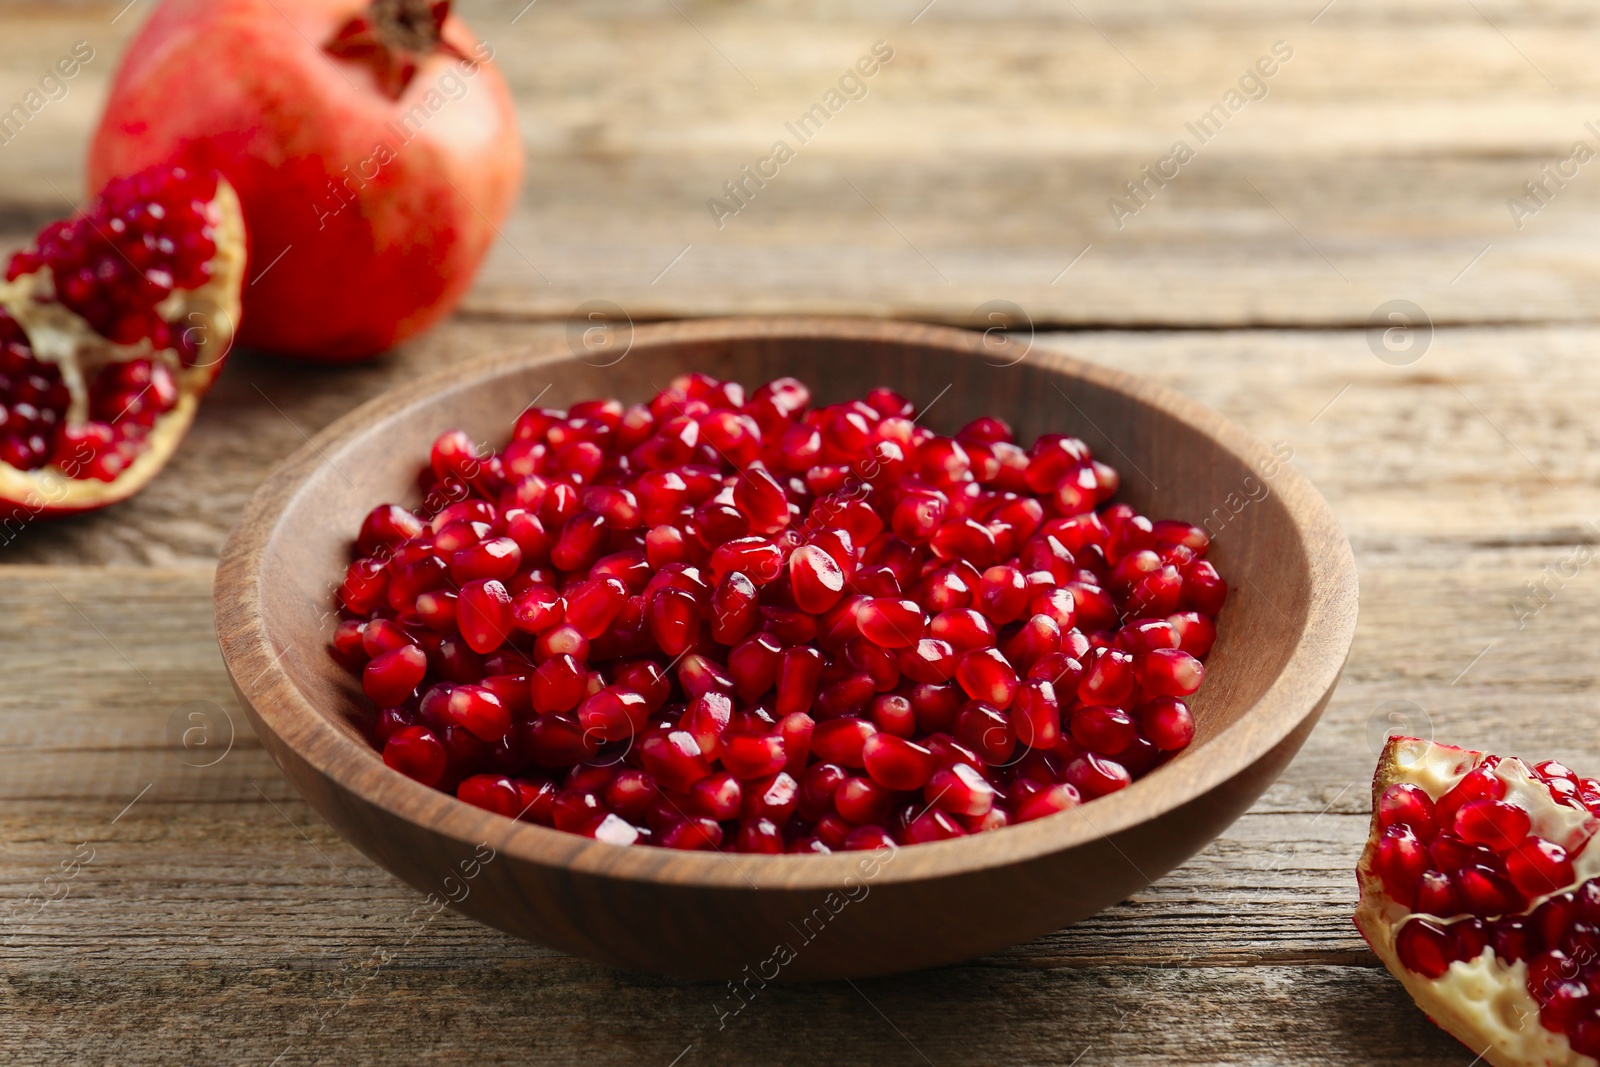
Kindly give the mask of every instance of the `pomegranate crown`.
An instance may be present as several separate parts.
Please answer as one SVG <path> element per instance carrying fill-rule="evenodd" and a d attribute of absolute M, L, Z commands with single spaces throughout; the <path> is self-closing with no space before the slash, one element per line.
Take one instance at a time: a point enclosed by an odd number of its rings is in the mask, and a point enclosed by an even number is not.
<path fill-rule="evenodd" d="M 450 0 L 373 0 L 365 11 L 346 22 L 323 47 L 331 56 L 370 64 L 382 90 L 393 99 L 399 99 L 415 76 L 422 59 L 438 51 L 464 60 L 468 57 L 443 37 L 443 28 L 450 15 Z"/>

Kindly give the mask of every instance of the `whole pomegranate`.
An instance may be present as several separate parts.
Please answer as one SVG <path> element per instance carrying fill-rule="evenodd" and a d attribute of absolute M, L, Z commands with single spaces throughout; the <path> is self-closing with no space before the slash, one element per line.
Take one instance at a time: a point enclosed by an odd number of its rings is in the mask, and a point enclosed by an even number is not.
<path fill-rule="evenodd" d="M 377 354 L 447 316 L 463 295 L 517 194 L 522 159 L 512 101 L 485 45 L 450 10 L 446 0 L 164 0 L 127 49 L 89 155 L 91 182 L 161 163 L 222 174 L 239 193 L 252 246 L 251 278 L 245 290 L 243 344 L 317 360 L 353 360 Z"/>
<path fill-rule="evenodd" d="M 218 375 L 234 338 L 246 258 L 244 227 L 237 198 L 226 180 L 165 165 L 113 180 L 81 216 L 47 225 L 31 245 L 12 256 L 0 287 L 0 539 L 8 541 L 33 518 L 96 509 L 131 496 L 162 469 L 193 421 L 198 403 Z"/>

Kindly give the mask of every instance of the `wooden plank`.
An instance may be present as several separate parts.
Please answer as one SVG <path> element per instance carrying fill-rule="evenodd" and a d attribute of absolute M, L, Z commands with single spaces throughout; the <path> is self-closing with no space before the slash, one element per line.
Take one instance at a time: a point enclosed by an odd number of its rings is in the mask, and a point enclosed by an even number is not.
<path fill-rule="evenodd" d="M 587 299 L 612 299 L 639 319 L 738 312 L 843 311 L 965 321 L 980 303 L 1000 296 L 1024 305 L 1038 322 L 1075 325 L 1355 325 L 1392 297 L 1416 300 L 1437 322 L 1590 321 L 1600 266 L 1600 185 L 1584 166 L 1519 227 L 1506 203 L 1581 139 L 1600 150 L 1600 136 L 1590 131 L 1599 30 L 1569 5 L 1362 4 L 1344 0 L 1320 18 L 1254 2 L 1180 12 L 1152 5 L 986 6 L 943 0 L 912 23 L 923 3 L 890 2 L 804 13 L 769 6 L 594 4 L 508 0 L 465 7 L 477 31 L 494 45 L 520 103 L 530 167 L 522 202 L 466 306 L 473 314 L 563 317 Z M 116 58 L 142 11 L 110 23 L 115 6 L 14 15 L 0 48 L 0 100 L 18 99 L 38 79 L 34 67 L 80 38 L 93 42 L 98 58 L 3 151 L 8 181 L 0 196 L 0 230 L 13 245 L 79 193 L 82 154 Z M 896 56 L 805 145 L 784 129 L 880 39 Z M 1207 142 L 1186 130 L 1281 39 L 1295 55 Z M 797 156 L 720 228 L 705 204 L 784 137 Z M 1118 228 L 1107 203 L 1182 137 L 1197 155 Z"/>

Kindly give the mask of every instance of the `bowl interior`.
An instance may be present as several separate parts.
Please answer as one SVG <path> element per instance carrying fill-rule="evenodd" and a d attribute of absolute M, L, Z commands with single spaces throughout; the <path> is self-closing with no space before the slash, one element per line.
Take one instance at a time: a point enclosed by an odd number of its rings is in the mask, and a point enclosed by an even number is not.
<path fill-rule="evenodd" d="M 1349 552 L 1319 497 L 1267 447 L 1214 414 L 1162 387 L 1035 348 L 1032 352 L 958 331 L 878 323 L 750 323 L 640 328 L 625 359 L 599 367 L 561 349 L 508 355 L 422 382 L 347 416 L 283 473 L 282 510 L 263 519 L 259 590 L 261 625 L 287 679 L 313 709 L 360 750 L 347 758 L 383 768 L 356 726 L 362 699 L 358 682 L 334 664 L 326 649 L 335 624 L 334 595 L 362 518 L 378 502 L 421 503 L 415 476 L 437 434 L 461 427 L 479 441 L 503 445 L 515 416 L 530 403 L 560 408 L 580 399 L 611 396 L 642 402 L 679 373 L 695 370 L 754 386 L 784 374 L 806 381 L 819 403 L 858 397 L 874 386 L 892 387 L 926 410 L 922 423 L 947 434 L 981 414 L 1009 420 L 1024 445 L 1045 431 L 1077 434 L 1122 475 L 1119 497 L 1153 519 L 1176 518 L 1206 526 L 1213 536 L 1212 558 L 1232 589 L 1203 688 L 1194 700 L 1198 738 L 1180 757 L 1118 795 L 1095 803 L 1096 823 L 1110 831 L 1195 795 L 1281 740 L 1331 684 L 1349 641 L 1346 633 L 1331 675 L 1285 687 L 1284 670 L 1303 648 L 1318 601 L 1313 588 L 1344 565 L 1317 561 Z M 1275 689 L 1272 716 L 1256 708 Z M 1216 738 L 1232 729 L 1237 741 L 1218 747 Z M 1319 519 L 1307 533 L 1307 507 Z"/>

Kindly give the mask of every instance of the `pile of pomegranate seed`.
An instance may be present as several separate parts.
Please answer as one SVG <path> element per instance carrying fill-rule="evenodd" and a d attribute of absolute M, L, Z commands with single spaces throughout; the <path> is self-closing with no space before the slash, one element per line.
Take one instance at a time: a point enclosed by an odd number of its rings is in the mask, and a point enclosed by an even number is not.
<path fill-rule="evenodd" d="M 131 345 L 148 338 L 156 348 L 177 348 L 184 355 L 184 330 L 174 331 L 157 307 L 177 289 L 193 290 L 207 283 L 216 251 L 210 202 L 217 192 L 215 175 L 195 175 L 174 167 L 155 167 L 131 177 L 113 179 L 84 215 L 50 224 L 38 234 L 32 246 L 14 255 L 5 274 L 8 281 L 49 267 L 59 301 L 83 317 L 99 334 L 119 344 Z"/>
<path fill-rule="evenodd" d="M 1416 784 L 1389 785 L 1380 796 L 1374 818 L 1379 829 L 1371 864 L 1388 897 L 1416 916 L 1402 925 L 1395 940 L 1398 957 L 1407 969 L 1432 980 L 1444 975 L 1453 961 L 1474 961 L 1490 947 L 1502 965 L 1527 963 L 1526 988 L 1538 1006 L 1540 1022 L 1547 1030 L 1566 1034 L 1575 1052 L 1600 1058 L 1600 878 L 1576 883 L 1574 861 L 1596 827 L 1568 820 L 1575 834 L 1564 844 L 1536 835 L 1528 809 L 1509 797 L 1500 757 L 1490 755 L 1436 800 Z M 1553 802 L 1577 812 L 1600 816 L 1600 779 L 1579 777 L 1560 763 L 1545 761 L 1527 769 Z"/>
<path fill-rule="evenodd" d="M 746 396 L 742 386 L 691 373 L 641 406 L 595 399 L 563 411 L 526 409 L 498 454 L 453 431 L 438 438 L 420 482 L 428 502 L 418 514 L 388 503 L 366 517 L 338 598 L 343 613 L 333 643 L 376 706 L 369 733 L 389 766 L 489 810 L 613 842 L 771 853 L 832 851 L 942 840 L 1042 817 L 1122 788 L 1190 744 L 1195 726 L 1184 699 L 1198 689 L 1227 588 L 1205 556 L 1207 535 L 1187 522 L 1151 522 L 1123 504 L 1097 509 L 1115 492 L 1118 477 L 1079 440 L 1051 433 L 1023 449 L 1002 420 L 979 418 L 948 438 L 917 425 L 913 404 L 884 388 L 851 402 L 812 409 L 805 385 L 781 378 Z"/>

